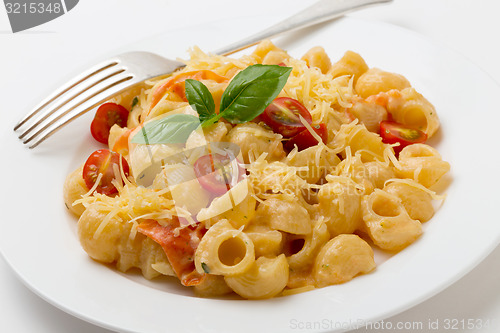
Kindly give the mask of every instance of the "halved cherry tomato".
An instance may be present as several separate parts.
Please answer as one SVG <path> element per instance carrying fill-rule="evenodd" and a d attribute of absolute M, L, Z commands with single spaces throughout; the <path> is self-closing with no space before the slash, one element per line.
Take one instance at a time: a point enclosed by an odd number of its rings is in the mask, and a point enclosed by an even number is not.
<path fill-rule="evenodd" d="M 287 138 L 291 137 L 304 130 L 305 127 L 298 116 L 302 116 L 310 125 L 312 121 L 311 115 L 309 112 L 300 102 L 294 99 L 286 97 L 275 98 L 260 116 L 260 119 L 266 123 L 275 132 L 280 133 L 283 137 Z"/>
<path fill-rule="evenodd" d="M 106 144 L 108 143 L 110 129 L 113 125 L 117 124 L 121 127 L 126 127 L 129 111 L 121 105 L 113 103 L 105 103 L 99 107 L 93 120 L 91 124 L 91 133 L 94 138 L 99 142 Z"/>
<path fill-rule="evenodd" d="M 284 147 L 289 151 L 293 149 L 296 144 L 299 151 L 309 148 L 318 144 L 318 140 L 309 132 L 310 131 L 306 129 L 293 137 L 285 143 Z M 317 134 L 321 137 L 323 143 L 327 143 L 328 136 L 327 129 L 325 124 L 321 123 L 321 124 L 312 127 Z"/>
<path fill-rule="evenodd" d="M 239 181 L 243 178 L 244 170 L 239 164 L 235 169 L 230 158 L 228 155 L 212 154 L 207 154 L 197 159 L 193 166 L 194 171 L 201 186 L 211 193 L 217 196 L 224 194 Z"/>
<path fill-rule="evenodd" d="M 215 73 L 215 72 L 208 70 L 200 70 L 198 71 L 184 72 L 172 77 L 172 78 L 156 88 L 152 95 L 151 109 L 158 103 L 167 91 L 172 91 L 176 93 L 181 98 L 185 101 L 187 101 L 185 94 L 185 79 L 204 80 L 212 80 L 218 83 L 228 82 L 228 79 Z"/>
<path fill-rule="evenodd" d="M 177 218 L 171 220 L 165 225 L 161 225 L 157 222 L 153 220 L 145 220 L 138 225 L 137 230 L 159 244 L 163 249 L 174 271 L 184 286 L 193 286 L 199 284 L 203 281 L 205 274 L 200 274 L 196 271 L 194 261 L 194 255 L 201 239 L 206 231 L 205 227 L 201 224 L 194 226 L 188 226 L 183 228 L 179 228 L 180 225 Z"/>
<path fill-rule="evenodd" d="M 400 145 L 393 148 L 397 156 L 401 150 L 405 147 L 412 144 L 417 143 L 424 143 L 427 139 L 427 134 L 421 131 L 399 123 L 391 121 L 382 121 L 380 124 L 380 136 L 382 137 L 382 141 L 389 144 L 400 143 Z"/>
<path fill-rule="evenodd" d="M 126 160 L 118 153 L 105 149 L 101 149 L 92 153 L 87 160 L 84 166 L 82 175 L 86 185 L 90 189 L 93 187 L 99 175 L 102 174 L 99 184 L 96 188 L 96 192 L 109 196 L 117 192 L 116 187 L 112 184 L 112 180 L 115 179 L 115 174 L 113 169 L 113 165 L 120 166 L 120 158 L 122 161 L 122 165 L 125 176 L 129 176 L 129 166 Z"/>

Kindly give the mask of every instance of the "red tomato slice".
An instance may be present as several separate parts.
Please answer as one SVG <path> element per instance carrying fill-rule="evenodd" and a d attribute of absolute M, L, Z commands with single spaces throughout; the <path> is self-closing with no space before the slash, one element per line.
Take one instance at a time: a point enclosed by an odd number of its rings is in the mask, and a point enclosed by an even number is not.
<path fill-rule="evenodd" d="M 110 129 L 114 124 L 118 124 L 121 127 L 126 127 L 129 111 L 121 105 L 113 103 L 105 103 L 99 107 L 93 120 L 91 124 L 91 133 L 94 138 L 99 142 L 106 144 L 108 143 Z"/>
<path fill-rule="evenodd" d="M 293 149 L 295 145 L 297 146 L 299 151 L 309 148 L 318 144 L 318 140 L 309 132 L 310 131 L 306 129 L 293 137 L 285 143 L 284 147 L 289 151 Z M 323 143 L 327 143 L 328 135 L 326 126 L 322 123 L 312 127 L 317 134 L 321 137 Z"/>
<path fill-rule="evenodd" d="M 391 121 L 381 121 L 380 124 L 380 134 L 384 143 L 392 144 L 399 143 L 401 144 L 393 148 L 397 156 L 404 147 L 416 143 L 424 143 L 427 139 L 427 134 L 421 131 L 399 123 Z"/>
<path fill-rule="evenodd" d="M 309 112 L 300 102 L 294 99 L 286 97 L 281 97 L 275 99 L 264 111 L 259 117 L 263 121 L 275 132 L 280 133 L 283 137 L 287 138 L 291 137 L 304 130 L 305 127 L 298 116 L 302 116 L 310 125 L 312 121 L 311 115 Z"/>
<path fill-rule="evenodd" d="M 233 169 L 229 156 L 226 156 L 218 154 L 208 154 L 197 159 L 193 166 L 194 167 L 194 171 L 201 186 L 214 195 L 219 196 L 225 193 L 240 180 L 241 180 L 245 170 L 238 165 L 237 171 Z"/>
<path fill-rule="evenodd" d="M 190 226 L 178 229 L 178 235 L 174 232 L 180 225 L 176 218 L 169 225 L 164 226 L 153 220 L 146 220 L 138 225 L 137 230 L 159 244 L 163 249 L 174 271 L 184 286 L 193 286 L 202 282 L 205 274 L 200 274 L 196 271 L 194 261 L 194 254 L 206 230 L 200 223 L 195 227 Z"/>
<path fill-rule="evenodd" d="M 128 177 L 129 173 L 129 166 L 126 160 L 118 153 L 105 149 L 101 149 L 92 153 L 87 160 L 83 169 L 83 178 L 88 188 L 91 189 L 94 185 L 99 175 L 102 174 L 99 184 L 96 188 L 96 192 L 109 196 L 117 192 L 116 187 L 112 184 L 112 180 L 115 179 L 115 174 L 113 169 L 113 165 L 120 166 L 120 159 L 121 157 L 124 174 Z"/>

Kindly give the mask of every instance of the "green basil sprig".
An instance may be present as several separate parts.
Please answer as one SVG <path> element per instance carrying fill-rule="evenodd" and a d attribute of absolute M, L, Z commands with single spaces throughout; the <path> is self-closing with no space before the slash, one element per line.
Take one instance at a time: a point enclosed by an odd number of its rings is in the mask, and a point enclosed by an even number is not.
<path fill-rule="evenodd" d="M 135 135 L 130 142 L 141 144 L 179 143 L 185 143 L 190 134 L 200 125 L 205 127 L 215 123 L 222 117 L 231 123 L 236 124 L 250 121 L 262 113 L 265 109 L 277 96 L 284 87 L 293 68 L 274 65 L 264 65 L 256 64 L 248 67 L 239 73 L 232 79 L 221 98 L 219 113 L 216 113 L 213 97 L 207 87 L 201 82 L 190 79 L 185 80 L 185 94 L 189 103 L 198 114 L 199 118 L 191 115 L 181 114 L 171 115 L 145 124 L 140 132 Z"/>
<path fill-rule="evenodd" d="M 208 89 L 203 83 L 190 79 L 186 80 L 185 88 L 188 101 L 198 113 L 203 127 L 208 126 L 216 122 L 222 117 L 231 123 L 236 124 L 251 121 L 263 112 L 268 105 L 273 101 L 284 87 L 293 68 L 274 65 L 264 65 L 256 64 L 248 67 L 236 75 L 231 81 L 222 96 L 219 113 L 215 113 L 213 98 Z"/>

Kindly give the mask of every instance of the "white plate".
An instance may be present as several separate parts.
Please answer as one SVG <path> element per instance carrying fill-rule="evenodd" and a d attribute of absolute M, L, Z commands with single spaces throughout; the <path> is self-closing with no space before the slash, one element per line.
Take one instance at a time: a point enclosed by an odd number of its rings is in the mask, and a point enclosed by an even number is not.
<path fill-rule="evenodd" d="M 498 106 L 499 87 L 485 74 L 460 56 L 440 47 L 409 31 L 388 25 L 352 19 L 344 19 L 278 39 L 277 43 L 298 57 L 312 46 L 323 45 L 333 59 L 338 59 L 347 48 L 359 52 L 369 65 L 404 74 L 416 88 L 436 106 L 442 122 L 441 140 L 434 140 L 445 160 L 451 163 L 452 182 L 448 189 L 448 199 L 432 220 L 425 224 L 425 233 L 415 244 L 380 264 L 374 273 L 359 277 L 348 283 L 292 296 L 261 301 L 199 299 L 195 297 L 172 281 L 149 282 L 136 275 L 123 274 L 89 259 L 80 247 L 75 232 L 75 219 L 67 213 L 62 202 L 62 185 L 66 175 L 84 161 L 97 146 L 93 144 L 88 131 L 91 115 L 83 117 L 33 151 L 23 148 L 10 129 L 20 113 L 9 116 L 1 131 L 3 159 L 0 168 L 2 179 L 2 229 L 0 233 L 0 249 L 6 260 L 23 281 L 40 296 L 67 312 L 98 325 L 120 331 L 145 332 L 171 331 L 176 332 L 246 332 L 327 331 L 342 330 L 393 315 L 419 303 L 445 288 L 474 267 L 500 242 L 500 225 L 494 214 L 500 199 L 496 189 L 500 188 L 496 170 L 500 159 L 490 148 L 497 139 L 498 113 L 489 111 Z M 198 41 L 207 49 L 214 49 L 224 44 L 219 35 L 225 31 L 226 40 L 237 40 L 237 32 L 227 30 L 226 22 L 219 22 L 202 28 L 187 30 L 181 34 L 165 34 L 124 47 L 119 50 L 148 49 L 172 57 L 181 53 L 191 42 Z M 10 89 L 10 99 L 4 100 L 2 108 L 8 110 L 27 109 L 36 101 L 23 99 L 22 90 Z M 48 69 L 41 66 L 40 71 L 31 76 L 36 87 L 45 83 Z M 53 72 L 48 81 L 55 84 L 53 77 L 66 77 L 65 71 Z M 43 86 L 35 97 L 40 97 L 51 88 Z M 74 70 L 67 63 L 64 68 Z"/>

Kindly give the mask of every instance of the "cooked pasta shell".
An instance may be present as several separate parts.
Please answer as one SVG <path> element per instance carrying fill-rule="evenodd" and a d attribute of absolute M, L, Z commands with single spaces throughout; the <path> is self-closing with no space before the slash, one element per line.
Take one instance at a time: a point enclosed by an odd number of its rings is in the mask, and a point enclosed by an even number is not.
<path fill-rule="evenodd" d="M 85 210 L 85 207 L 81 203 L 74 205 L 75 201 L 82 198 L 82 195 L 86 194 L 89 190 L 87 187 L 83 178 L 83 165 L 67 176 L 64 184 L 63 191 L 63 196 L 66 207 L 74 214 L 77 216 L 81 216 Z"/>
<path fill-rule="evenodd" d="M 377 189 L 369 195 L 363 197 L 362 202 L 363 220 L 368 234 L 375 244 L 383 249 L 393 251 L 398 251 L 412 243 L 422 234 L 422 227 L 420 222 L 411 218 L 408 214 L 399 198 L 382 190 Z"/>
<path fill-rule="evenodd" d="M 407 88 L 411 86 L 408 80 L 403 76 L 399 74 L 384 71 L 380 69 L 376 68 L 370 68 L 369 70 L 362 74 L 357 81 L 355 87 L 356 92 L 363 98 L 366 98 L 372 95 L 375 95 L 381 92 L 386 92 L 393 89 L 401 90 Z"/>
<path fill-rule="evenodd" d="M 347 51 L 339 61 L 333 64 L 329 71 L 329 72 L 334 78 L 345 75 L 353 75 L 355 84 L 357 81 L 369 68 L 364 60 L 358 53 L 351 51 Z"/>
<path fill-rule="evenodd" d="M 401 90 L 402 104 L 394 108 L 388 106 L 388 110 L 395 121 L 418 129 L 426 133 L 429 137 L 433 136 L 439 127 L 440 123 L 437 113 L 433 105 L 423 96 L 413 88 L 406 88 Z"/>
<path fill-rule="evenodd" d="M 343 234 L 332 239 L 322 247 L 315 261 L 313 271 L 316 286 L 320 287 L 347 282 L 357 275 L 371 272 L 375 267 L 374 256 L 373 251 L 369 245 L 357 235 L 349 234 Z"/>
<path fill-rule="evenodd" d="M 304 60 L 309 67 L 315 67 L 319 69 L 324 75 L 328 72 L 331 66 L 331 61 L 329 57 L 325 51 L 323 47 L 317 46 L 307 51 L 301 59 Z"/>
<path fill-rule="evenodd" d="M 434 214 L 434 208 L 432 204 L 432 197 L 428 192 L 418 187 L 417 183 L 408 179 L 408 183 L 396 182 L 389 183 L 384 189 L 385 191 L 398 197 L 401 199 L 403 205 L 411 218 L 423 222 L 430 220 Z"/>
<path fill-rule="evenodd" d="M 430 187 L 439 181 L 450 169 L 450 164 L 447 162 L 442 160 L 436 149 L 424 144 L 414 144 L 406 147 L 400 152 L 399 161 L 399 165 L 396 165 L 395 171 L 397 176 L 401 178 L 408 178 L 412 179 L 426 187 Z"/>
<path fill-rule="evenodd" d="M 221 220 L 212 226 L 203 237 L 195 253 L 195 264 L 196 270 L 200 273 L 205 273 L 229 276 L 243 273 L 249 269 L 255 260 L 255 253 L 253 243 L 249 237 L 243 232 L 234 228 L 227 220 Z"/>
<path fill-rule="evenodd" d="M 226 276 L 225 281 L 231 289 L 241 296 L 248 299 L 262 299 L 274 297 L 284 289 L 288 281 L 289 273 L 289 267 L 285 255 L 282 254 L 277 257 L 272 258 L 260 257 L 257 259 L 249 270 L 242 274 L 231 276 Z"/>
<path fill-rule="evenodd" d="M 259 205 L 257 209 L 255 219 L 256 223 L 264 224 L 275 230 L 279 230 L 293 234 L 309 234 L 312 229 L 310 217 L 307 210 L 296 200 L 288 200 L 276 198 L 270 198 Z"/>
<path fill-rule="evenodd" d="M 359 228 L 361 221 L 361 211 L 360 202 L 362 193 L 358 188 L 355 182 L 351 178 L 335 176 L 330 178 L 329 183 L 321 187 L 318 193 L 318 198 L 319 202 L 318 209 L 318 213 L 323 217 L 325 221 L 331 236 L 333 236 L 344 233 L 351 233 Z"/>

